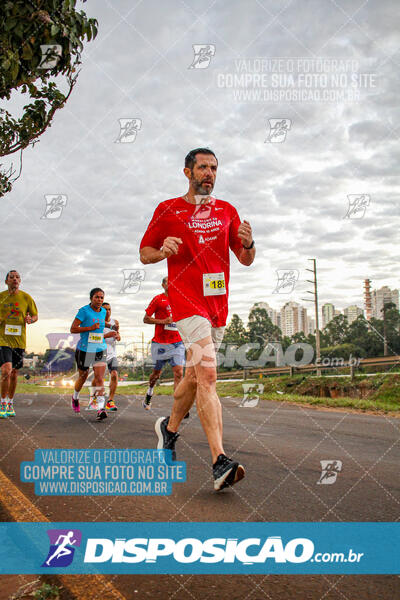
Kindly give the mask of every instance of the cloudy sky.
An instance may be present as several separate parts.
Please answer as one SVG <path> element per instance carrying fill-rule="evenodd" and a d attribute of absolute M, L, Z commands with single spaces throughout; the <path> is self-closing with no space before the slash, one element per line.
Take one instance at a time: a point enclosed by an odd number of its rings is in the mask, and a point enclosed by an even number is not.
<path fill-rule="evenodd" d="M 276 0 L 184 1 L 88 0 L 81 8 L 99 21 L 99 36 L 85 48 L 81 73 L 70 100 L 35 147 L 25 152 L 22 176 L 0 204 L 2 231 L 1 272 L 15 267 L 22 275 L 22 287 L 37 300 L 41 320 L 28 331 L 28 350 L 45 350 L 47 333 L 67 331 L 79 307 L 87 303 L 89 290 L 96 285 L 103 287 L 118 319 L 126 342 L 151 339 L 153 328 L 142 324 L 144 309 L 160 288 L 160 281 L 166 272 L 166 263 L 143 267 L 138 260 L 138 244 L 158 202 L 187 192 L 182 170 L 184 157 L 191 148 L 207 145 L 215 151 L 220 163 L 214 195 L 232 203 L 252 225 L 257 246 L 256 262 L 249 268 L 239 265 L 232 254 L 230 310 L 245 319 L 254 301 L 265 301 L 277 309 L 289 300 L 301 301 L 310 288 L 307 258 L 317 258 L 321 304 L 332 301 L 339 310 L 353 303 L 363 307 L 363 279 L 370 277 L 373 289 L 382 285 L 399 287 L 399 203 L 398 158 L 400 45 L 395 15 L 398 10 L 396 1 L 328 0 L 280 2 Z M 300 279 L 291 294 L 276 294 L 277 270 L 298 269 Z M 144 279 L 137 293 L 121 293 L 124 269 L 144 269 Z M 66 204 L 59 219 L 43 218 L 47 195 L 66 195 Z M 120 119 L 139 119 L 137 135 L 119 143 Z M 8 108 L 17 111 L 22 101 L 14 96 Z M 359 208 L 349 213 L 349 195 Z"/>

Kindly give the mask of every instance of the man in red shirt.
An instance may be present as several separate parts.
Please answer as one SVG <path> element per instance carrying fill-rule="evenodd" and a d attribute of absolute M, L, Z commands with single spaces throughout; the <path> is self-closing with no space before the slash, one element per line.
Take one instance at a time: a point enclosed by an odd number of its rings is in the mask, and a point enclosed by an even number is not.
<path fill-rule="evenodd" d="M 229 248 L 233 251 L 241 264 L 250 266 L 255 258 L 255 250 L 251 227 L 247 221 L 241 222 L 235 208 L 227 202 L 211 197 L 216 177 L 218 162 L 213 152 L 206 148 L 197 148 L 186 155 L 184 173 L 189 182 L 188 192 L 183 196 L 164 201 L 158 205 L 140 245 L 140 257 L 143 264 L 156 263 L 166 258 L 168 263 L 169 296 L 173 318 L 187 350 L 187 359 L 185 376 L 175 391 L 171 415 L 157 420 L 155 428 L 159 439 L 158 448 L 170 449 L 174 460 L 179 425 L 196 398 L 198 414 L 209 443 L 213 464 L 214 490 L 220 490 L 244 478 L 244 467 L 225 455 L 222 442 L 222 408 L 216 390 L 216 352 L 223 338 L 228 309 L 229 263 Z"/>
<path fill-rule="evenodd" d="M 168 296 L 168 277 L 164 277 L 162 281 L 162 285 L 164 292 L 154 297 L 146 309 L 143 321 L 147 324 L 155 324 L 155 333 L 151 345 L 151 351 L 154 367 L 149 379 L 149 387 L 143 405 L 146 410 L 150 410 L 154 386 L 159 378 L 163 367 L 168 362 L 171 364 L 174 376 L 174 390 L 180 382 L 183 376 L 183 367 L 185 359 L 185 348 L 175 323 L 173 321 L 171 308 Z"/>

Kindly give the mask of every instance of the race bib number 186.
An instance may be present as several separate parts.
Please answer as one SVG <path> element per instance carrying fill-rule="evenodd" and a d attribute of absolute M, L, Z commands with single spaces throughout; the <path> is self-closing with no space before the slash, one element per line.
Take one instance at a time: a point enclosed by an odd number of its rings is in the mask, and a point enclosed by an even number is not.
<path fill-rule="evenodd" d="M 226 291 L 224 273 L 222 272 L 220 273 L 211 273 L 203 274 L 203 290 L 204 296 L 217 295 L 225 295 Z"/>

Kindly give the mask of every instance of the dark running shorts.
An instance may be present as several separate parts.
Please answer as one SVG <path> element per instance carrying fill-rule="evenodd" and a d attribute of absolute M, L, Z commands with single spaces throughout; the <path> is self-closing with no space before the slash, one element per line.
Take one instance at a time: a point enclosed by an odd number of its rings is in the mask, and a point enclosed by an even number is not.
<path fill-rule="evenodd" d="M 117 357 L 114 357 L 108 361 L 107 362 L 108 369 L 110 373 L 113 371 L 118 371 L 118 362 Z"/>
<path fill-rule="evenodd" d="M 12 364 L 12 368 L 17 370 L 23 367 L 23 363 L 24 349 L 20 348 L 13 348 L 6 346 L 0 346 L 0 366 L 6 363 L 11 362 Z"/>
<path fill-rule="evenodd" d="M 101 362 L 105 363 L 105 351 L 101 350 L 97 352 L 86 352 L 82 350 L 78 349 L 75 352 L 75 358 L 78 369 L 81 370 L 86 371 L 96 363 L 101 363 Z"/>

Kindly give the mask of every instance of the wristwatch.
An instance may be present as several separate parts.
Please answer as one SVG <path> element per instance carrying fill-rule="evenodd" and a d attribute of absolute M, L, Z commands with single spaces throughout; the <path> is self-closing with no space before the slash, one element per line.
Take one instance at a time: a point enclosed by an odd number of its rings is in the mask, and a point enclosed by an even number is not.
<path fill-rule="evenodd" d="M 253 240 L 250 246 L 247 247 L 242 244 L 243 248 L 248 250 L 253 248 L 255 244 L 254 240 Z"/>

